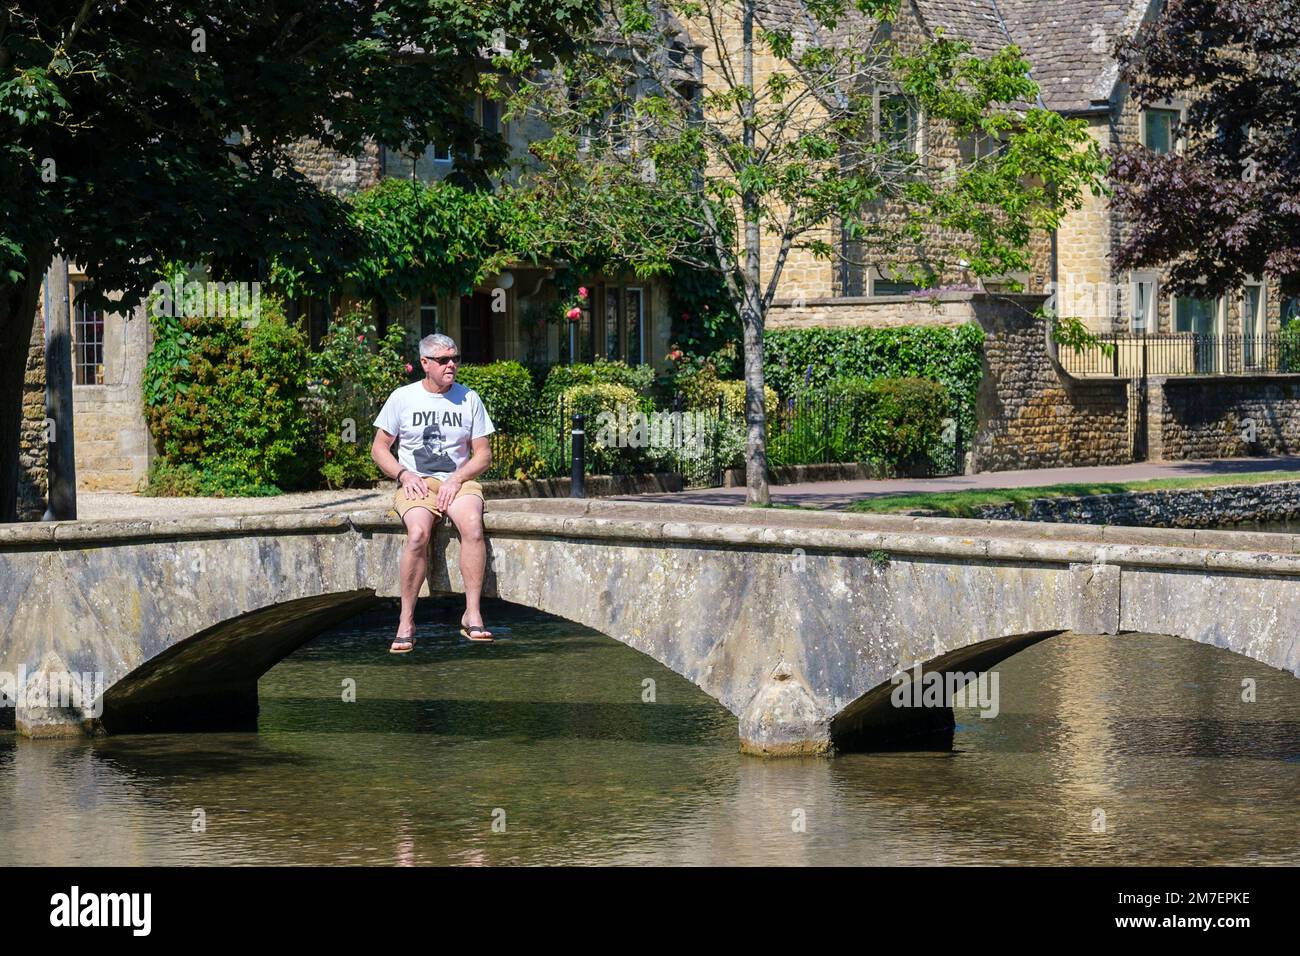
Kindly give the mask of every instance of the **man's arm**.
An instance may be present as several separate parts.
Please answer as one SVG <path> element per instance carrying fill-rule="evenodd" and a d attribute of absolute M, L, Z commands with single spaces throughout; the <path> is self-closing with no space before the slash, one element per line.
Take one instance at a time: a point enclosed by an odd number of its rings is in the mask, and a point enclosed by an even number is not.
<path fill-rule="evenodd" d="M 471 439 L 471 454 L 467 461 L 448 477 L 440 486 L 435 506 L 441 511 L 445 512 L 464 482 L 475 478 L 486 471 L 491 466 L 491 451 L 488 436 Z"/>
<path fill-rule="evenodd" d="M 396 437 L 381 429 L 377 429 L 371 450 L 372 458 L 383 474 L 390 478 L 396 478 L 403 467 L 392 453 L 391 448 Z M 427 487 L 422 477 L 408 470 L 401 477 L 400 482 L 413 496 L 422 497 L 427 494 Z"/>

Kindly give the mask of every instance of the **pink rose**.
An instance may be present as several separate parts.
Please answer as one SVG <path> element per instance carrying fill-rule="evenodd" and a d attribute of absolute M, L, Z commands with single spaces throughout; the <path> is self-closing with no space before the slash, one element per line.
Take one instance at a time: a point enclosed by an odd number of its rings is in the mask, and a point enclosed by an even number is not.
<path fill-rule="evenodd" d="M 413 370 L 413 365 L 410 363 L 406 363 L 405 367 L 406 373 L 411 373 Z"/>
<path fill-rule="evenodd" d="M 581 310 L 576 307 L 569 309 L 565 316 L 571 321 L 577 321 L 581 315 Z"/>
<path fill-rule="evenodd" d="M 356 337 L 358 342 L 363 342 L 364 340 L 364 334 L 360 334 Z"/>
<path fill-rule="evenodd" d="M 583 299 L 586 299 L 588 296 L 588 291 L 586 287 L 579 287 L 578 292 L 578 296 Z"/>

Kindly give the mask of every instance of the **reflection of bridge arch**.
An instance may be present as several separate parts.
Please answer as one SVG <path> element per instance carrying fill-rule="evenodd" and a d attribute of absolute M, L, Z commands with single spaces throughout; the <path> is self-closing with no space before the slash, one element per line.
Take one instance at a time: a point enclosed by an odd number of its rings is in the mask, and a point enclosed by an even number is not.
<path fill-rule="evenodd" d="M 742 748 L 766 754 L 801 753 L 860 747 L 950 720 L 949 714 L 901 714 L 884 708 L 893 675 L 919 664 L 960 671 L 981 670 L 1051 633 L 1166 633 L 1225 648 L 1297 675 L 1300 669 L 1300 561 L 1288 536 L 1070 526 L 562 500 L 493 503 L 487 519 L 490 541 L 489 594 L 589 626 L 646 654 L 693 682 L 739 717 Z M 394 591 L 402 526 L 383 512 L 342 515 L 289 514 L 177 521 L 60 523 L 0 528 L 0 601 L 14 613 L 0 648 L 0 670 L 64 668 L 105 673 L 103 729 L 239 724 L 256 711 L 256 677 L 315 634 Z M 429 584 L 434 591 L 457 591 L 456 540 L 442 532 Z M 18 707 L 19 727 L 29 733 L 57 730 L 85 715 Z"/>

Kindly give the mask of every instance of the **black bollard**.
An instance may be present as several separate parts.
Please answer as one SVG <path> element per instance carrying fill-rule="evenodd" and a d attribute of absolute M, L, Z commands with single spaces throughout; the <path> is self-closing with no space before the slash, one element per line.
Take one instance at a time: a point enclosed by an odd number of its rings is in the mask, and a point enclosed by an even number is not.
<path fill-rule="evenodd" d="M 571 497 L 578 498 L 585 498 L 585 433 L 584 428 L 585 418 L 582 413 L 573 414 L 572 446 Z"/>

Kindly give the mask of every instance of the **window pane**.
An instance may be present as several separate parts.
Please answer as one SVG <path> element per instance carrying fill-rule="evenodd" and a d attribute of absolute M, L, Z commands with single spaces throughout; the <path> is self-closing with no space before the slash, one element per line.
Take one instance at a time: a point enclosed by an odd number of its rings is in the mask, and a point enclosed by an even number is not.
<path fill-rule="evenodd" d="M 1202 334 L 1214 334 L 1216 300 L 1214 298 L 1197 296 L 1177 296 L 1175 302 L 1175 331 Z"/>
<path fill-rule="evenodd" d="M 581 308 L 580 317 L 578 322 L 579 352 L 577 361 L 582 362 L 593 362 L 595 358 L 594 335 L 595 320 L 594 308 Z"/>
<path fill-rule="evenodd" d="M 628 289 L 626 304 L 626 332 L 624 353 L 625 359 L 630 366 L 644 363 L 642 344 L 644 335 L 644 306 L 643 289 Z"/>
<path fill-rule="evenodd" d="M 894 150 L 911 153 L 915 148 L 914 136 L 915 124 L 915 113 L 910 103 L 902 96 L 881 97 L 880 106 L 880 124 L 882 140 Z"/>
<path fill-rule="evenodd" d="M 1132 309 L 1131 316 L 1133 332 L 1145 332 L 1152 326 L 1154 295 L 1154 283 L 1150 281 L 1137 281 L 1132 284 Z"/>
<path fill-rule="evenodd" d="M 615 359 L 619 357 L 618 350 L 620 337 L 621 287 L 608 287 L 606 291 L 604 352 L 606 359 Z"/>
<path fill-rule="evenodd" d="M 1283 277 L 1281 284 L 1281 322 L 1283 326 L 1292 321 L 1300 320 L 1300 275 Z"/>
<path fill-rule="evenodd" d="M 914 283 L 903 281 L 878 280 L 873 283 L 873 295 L 882 296 L 904 295 L 922 289 L 920 285 Z"/>
<path fill-rule="evenodd" d="M 499 132 L 499 107 L 496 102 L 485 98 L 482 103 L 482 111 L 483 119 L 482 126 L 488 131 L 494 133 Z"/>
<path fill-rule="evenodd" d="M 420 337 L 422 338 L 438 332 L 438 309 L 436 299 L 427 297 L 422 300 L 420 311 Z"/>
<path fill-rule="evenodd" d="M 1174 126 L 1177 113 L 1169 110 L 1148 110 L 1143 113 L 1145 129 L 1144 133 L 1146 146 L 1154 152 L 1162 154 L 1169 154 L 1172 150 L 1174 135 Z"/>
<path fill-rule="evenodd" d="M 1246 286 L 1243 293 L 1242 311 L 1243 360 L 1246 367 L 1257 367 L 1261 343 L 1259 339 L 1263 325 L 1262 305 L 1263 299 L 1261 286 Z"/>
<path fill-rule="evenodd" d="M 1257 286 L 1246 286 L 1243 295 L 1242 329 L 1243 335 L 1250 336 L 1257 335 L 1262 324 L 1259 320 L 1262 299 L 1261 288 Z"/>
<path fill-rule="evenodd" d="M 73 285 L 73 353 L 74 383 L 80 385 L 104 384 L 104 316 L 102 312 L 89 310 L 79 302 L 80 283 Z"/>

